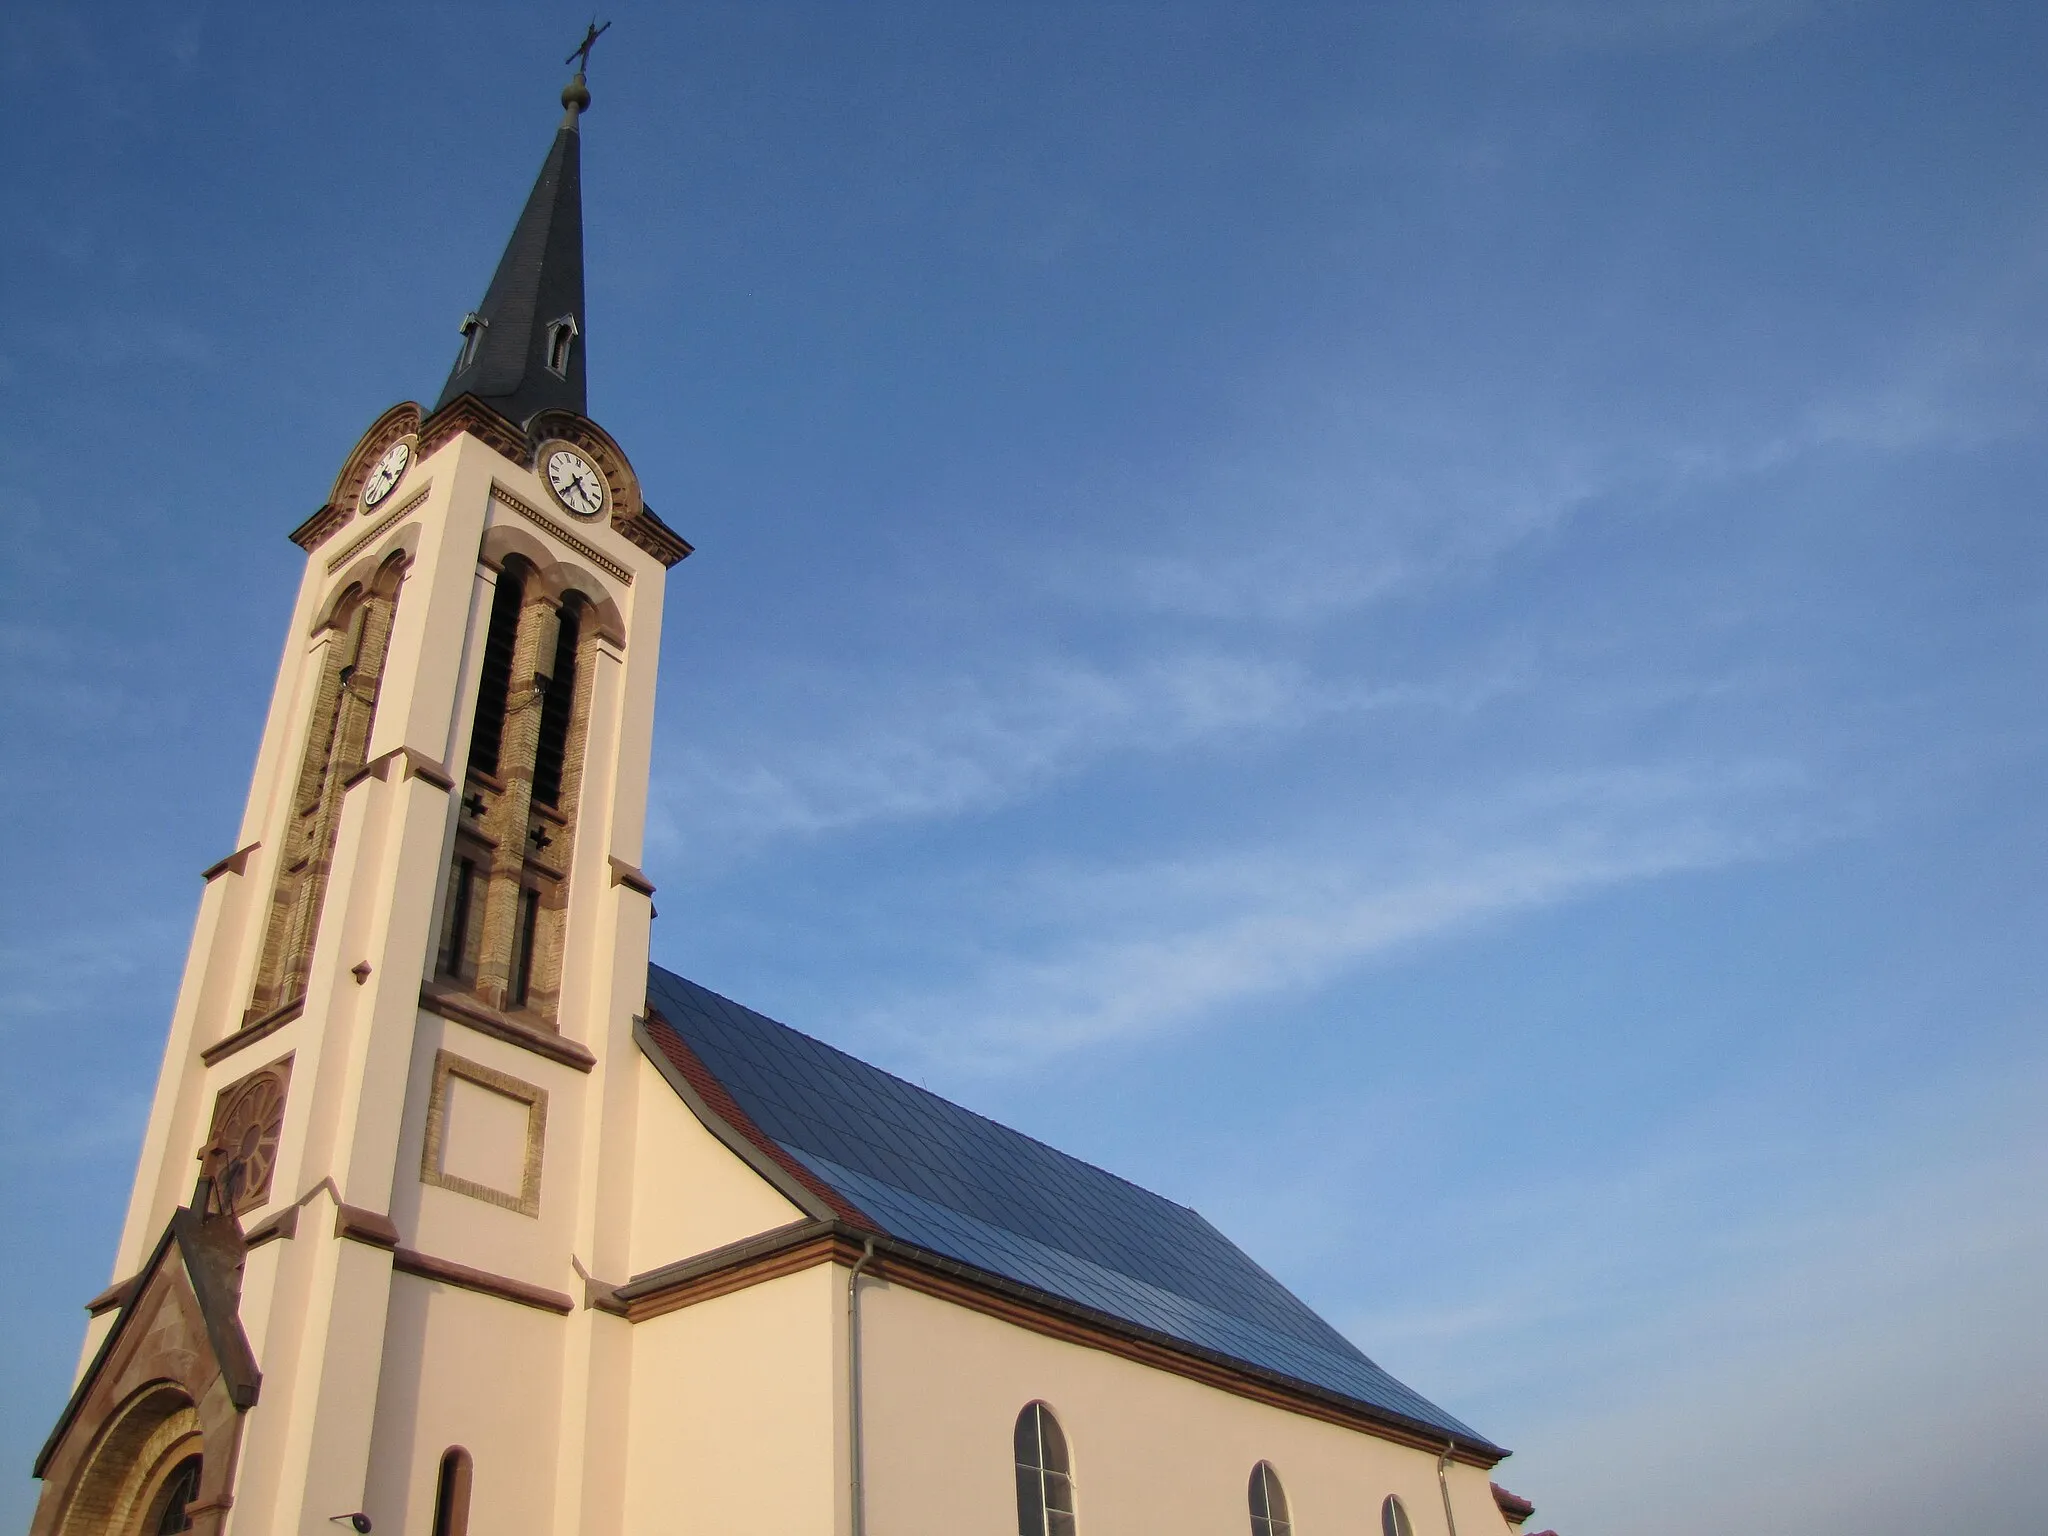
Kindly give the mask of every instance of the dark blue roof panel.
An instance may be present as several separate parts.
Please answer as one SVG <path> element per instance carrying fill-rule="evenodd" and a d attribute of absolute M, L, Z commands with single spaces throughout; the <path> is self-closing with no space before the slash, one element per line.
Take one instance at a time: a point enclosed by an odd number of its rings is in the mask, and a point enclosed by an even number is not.
<path fill-rule="evenodd" d="M 765 1135 L 895 1238 L 1155 1332 L 1484 1445 L 1485 1439 L 1390 1376 L 1195 1212 L 970 1111 L 658 967 L 650 967 L 649 999 Z"/>

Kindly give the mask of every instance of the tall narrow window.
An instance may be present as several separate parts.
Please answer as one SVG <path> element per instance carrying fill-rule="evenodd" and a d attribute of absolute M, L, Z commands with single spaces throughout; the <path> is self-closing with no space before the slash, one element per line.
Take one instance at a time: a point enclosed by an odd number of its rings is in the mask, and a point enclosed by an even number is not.
<path fill-rule="evenodd" d="M 533 971 L 535 943 L 540 905 L 540 893 L 531 887 L 521 891 L 509 1001 L 513 1007 L 523 1007 L 528 1003 Z"/>
<path fill-rule="evenodd" d="M 1389 1495 L 1383 1502 L 1381 1520 L 1383 1536 L 1414 1536 L 1413 1526 L 1402 1502 L 1397 1496 Z"/>
<path fill-rule="evenodd" d="M 581 601 L 573 592 L 564 598 L 560 611 L 553 665 L 543 699 L 533 779 L 532 799 L 536 803 L 559 809 L 569 726 L 573 711 L 577 679 L 577 653 L 581 622 Z"/>
<path fill-rule="evenodd" d="M 525 585 L 525 563 L 507 559 L 499 574 L 487 631 L 469 761 L 471 767 L 492 775 L 497 774 L 510 686 L 512 664 Z"/>
<path fill-rule="evenodd" d="M 458 980 L 463 977 L 468 949 L 468 937 L 477 881 L 476 861 L 468 857 L 458 857 L 451 870 L 438 972 L 443 976 Z"/>
<path fill-rule="evenodd" d="M 547 336 L 546 366 L 557 375 L 566 376 L 574 339 L 577 334 L 577 328 L 574 316 L 565 314 L 550 325 Z"/>
<path fill-rule="evenodd" d="M 244 1023 L 253 1021 L 304 996 L 333 858 L 346 785 L 364 764 L 406 560 L 402 552 L 385 560 L 367 591 L 353 584 L 336 600 L 314 656 L 308 731 L 292 796 L 255 985 Z"/>
<path fill-rule="evenodd" d="M 1074 1536 L 1076 1528 L 1073 1482 L 1066 1438 L 1050 1408 L 1040 1401 L 1025 1407 L 1015 1425 L 1014 1440 L 1019 1536 Z"/>
<path fill-rule="evenodd" d="M 473 1463 L 470 1454 L 460 1447 L 452 1447 L 441 1457 L 436 1489 L 432 1536 L 466 1536 L 468 1520 Z"/>
<path fill-rule="evenodd" d="M 1291 1536 L 1291 1526 L 1285 1494 L 1276 1471 L 1269 1462 L 1259 1461 L 1252 1470 L 1249 1486 L 1249 1501 L 1252 1536 Z"/>

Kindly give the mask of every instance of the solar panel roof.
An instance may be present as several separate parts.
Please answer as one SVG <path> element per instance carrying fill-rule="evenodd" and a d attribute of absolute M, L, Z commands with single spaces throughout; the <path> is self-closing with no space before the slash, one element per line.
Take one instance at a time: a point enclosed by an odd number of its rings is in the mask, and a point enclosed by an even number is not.
<path fill-rule="evenodd" d="M 898 1240 L 1196 1347 L 1297 1381 L 1482 1447 L 1491 1442 L 1389 1375 L 1195 1212 L 949 1101 L 655 965 L 649 974 L 649 1001 L 762 1133 L 816 1178 Z"/>

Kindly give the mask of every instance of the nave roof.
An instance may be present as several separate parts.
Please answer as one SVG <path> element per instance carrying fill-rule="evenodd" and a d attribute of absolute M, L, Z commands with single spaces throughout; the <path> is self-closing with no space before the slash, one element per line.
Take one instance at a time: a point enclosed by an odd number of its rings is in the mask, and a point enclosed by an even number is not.
<path fill-rule="evenodd" d="M 739 1127 L 785 1168 L 795 1164 L 843 1220 L 1210 1356 L 1273 1375 L 1497 1456 L 1501 1449 L 1387 1373 L 1196 1212 L 949 1101 L 660 967 L 649 973 L 649 1035 L 679 1068 L 709 1075 L 751 1126 Z"/>

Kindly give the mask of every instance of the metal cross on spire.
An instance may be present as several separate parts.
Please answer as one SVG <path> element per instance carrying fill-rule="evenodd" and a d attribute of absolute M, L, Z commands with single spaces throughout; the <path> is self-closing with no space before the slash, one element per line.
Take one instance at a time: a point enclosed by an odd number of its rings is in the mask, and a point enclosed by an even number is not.
<path fill-rule="evenodd" d="M 597 40 L 612 24 L 608 21 L 599 25 L 593 17 L 585 37 L 580 44 L 565 60 L 565 64 L 576 63 L 578 75 L 587 73 L 587 65 L 590 52 Z"/>

